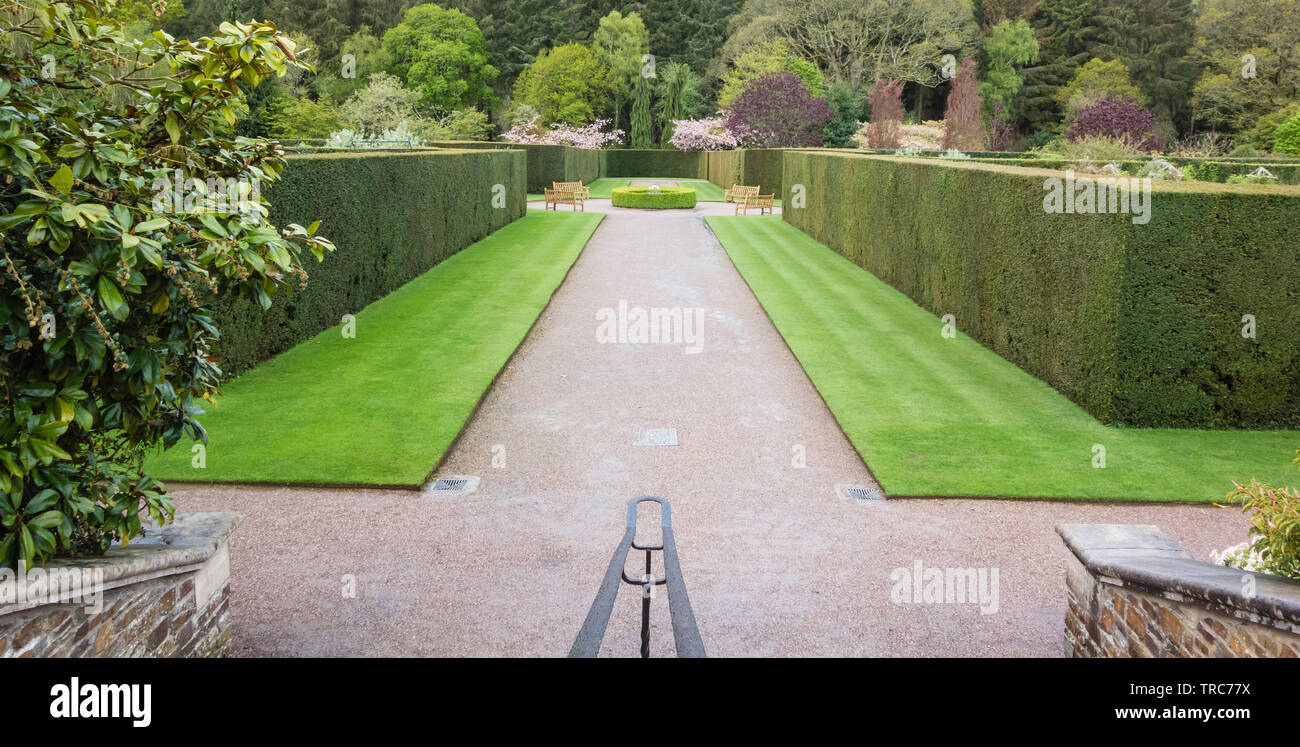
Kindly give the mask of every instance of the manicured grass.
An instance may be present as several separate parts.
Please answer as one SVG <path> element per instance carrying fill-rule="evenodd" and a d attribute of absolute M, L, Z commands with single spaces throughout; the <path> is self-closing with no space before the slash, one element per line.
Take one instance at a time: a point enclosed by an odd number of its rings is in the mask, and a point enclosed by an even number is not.
<path fill-rule="evenodd" d="M 723 198 L 723 189 L 711 182 L 680 179 L 669 179 L 665 178 L 661 181 L 676 181 L 678 185 L 696 190 L 698 202 L 721 202 Z M 643 178 L 601 178 L 589 184 L 591 199 L 611 199 L 612 189 L 619 187 L 629 186 L 630 182 L 648 179 L 659 179 L 652 177 Z M 545 199 L 543 194 L 528 194 L 528 201 L 539 201 Z"/>
<path fill-rule="evenodd" d="M 843 429 L 890 496 L 968 496 L 1210 501 L 1223 499 L 1235 480 L 1244 482 L 1253 477 L 1285 486 L 1300 483 L 1291 461 L 1300 442 L 1298 431 L 1218 431 L 1114 428 L 1103 425 L 1059 393 L 961 333 L 951 340 L 941 336 L 942 322 L 902 294 L 777 217 L 707 217 L 712 229 L 828 404 Z M 1093 446 L 1105 446 L 1106 468 L 1093 468 Z"/>
<path fill-rule="evenodd" d="M 323 483 L 419 486 L 465 424 L 480 398 L 531 327 L 602 218 L 602 214 L 532 213 L 491 234 L 356 314 L 355 338 L 345 339 L 338 325 L 229 381 L 218 404 L 199 420 L 209 433 L 205 469 L 193 469 L 190 445 L 185 443 L 149 461 L 148 468 L 162 479 L 225 482 Z"/>

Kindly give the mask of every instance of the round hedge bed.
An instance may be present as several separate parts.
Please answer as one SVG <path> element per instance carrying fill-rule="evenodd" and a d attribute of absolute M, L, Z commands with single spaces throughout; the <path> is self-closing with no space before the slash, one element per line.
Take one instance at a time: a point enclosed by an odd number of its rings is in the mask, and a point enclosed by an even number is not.
<path fill-rule="evenodd" d="M 637 186 L 633 187 L 618 187 L 611 190 L 611 201 L 613 206 L 631 208 L 661 209 L 680 208 L 692 208 L 696 205 L 697 195 L 694 189 L 682 187 L 654 187 Z"/>

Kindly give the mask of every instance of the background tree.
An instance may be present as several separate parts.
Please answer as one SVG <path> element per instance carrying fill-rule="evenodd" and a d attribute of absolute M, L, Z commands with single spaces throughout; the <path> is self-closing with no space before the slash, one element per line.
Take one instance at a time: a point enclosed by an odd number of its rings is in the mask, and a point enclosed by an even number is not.
<path fill-rule="evenodd" d="M 607 83 L 609 71 L 599 60 L 594 51 L 584 45 L 573 43 L 542 52 L 534 63 L 521 74 L 516 83 L 513 99 L 513 106 L 528 105 L 539 113 L 542 125 L 547 126 L 557 123 L 585 125 L 610 108 Z"/>
<path fill-rule="evenodd" d="M 1205 70 L 1195 86 L 1192 101 L 1197 119 L 1211 126 L 1240 130 L 1249 130 L 1257 119 L 1300 99 L 1300 14 L 1295 0 L 1203 0 L 1197 22 L 1197 36 L 1191 58 Z M 1246 53 L 1254 57 L 1255 77 L 1243 77 Z"/>
<path fill-rule="evenodd" d="M 859 130 L 863 116 L 863 101 L 846 81 L 837 81 L 826 87 L 826 100 L 832 111 L 832 118 L 824 128 L 823 137 L 825 147 L 843 148 L 853 147 L 852 137 Z"/>
<path fill-rule="evenodd" d="M 653 123 L 651 115 L 653 90 L 649 77 L 643 75 L 637 77 L 633 87 L 633 103 L 632 107 L 630 140 L 632 148 L 652 148 L 655 144 L 653 133 Z"/>
<path fill-rule="evenodd" d="M 961 63 L 954 79 L 945 114 L 945 128 L 943 146 L 944 150 L 953 148 L 964 151 L 983 150 L 985 146 L 985 132 L 983 122 L 983 104 L 976 75 L 977 66 L 973 58 L 967 57 Z"/>
<path fill-rule="evenodd" d="M 699 116 L 703 108 L 703 98 L 700 87 L 702 79 L 690 67 L 683 63 L 674 62 L 658 66 L 657 83 L 657 99 L 655 109 L 661 129 L 661 147 L 669 147 L 672 140 L 675 120 L 683 120 Z"/>
<path fill-rule="evenodd" d="M 616 130 L 622 126 L 624 107 L 643 68 L 643 56 L 649 53 L 649 34 L 639 14 L 634 12 L 625 16 L 616 9 L 600 19 L 599 26 L 592 36 L 592 46 L 601 62 L 609 71 L 609 84 L 614 98 L 613 123 Z"/>
<path fill-rule="evenodd" d="M 460 11 L 444 9 L 435 4 L 422 4 L 407 10 L 401 23 L 385 32 L 382 43 L 385 51 L 392 56 L 394 73 L 404 80 L 408 86 L 420 92 L 422 106 L 440 115 L 462 108 L 489 107 L 495 104 L 492 84 L 499 72 L 488 63 L 484 37 L 474 20 Z"/>
<path fill-rule="evenodd" d="M 823 92 L 823 74 L 816 64 L 797 55 L 785 39 L 777 38 L 753 45 L 737 56 L 722 80 L 717 102 L 718 109 L 726 109 L 751 81 L 762 76 L 776 73 L 787 72 L 797 75 L 813 96 L 821 96 Z"/>
<path fill-rule="evenodd" d="M 866 82 L 886 77 L 932 85 L 940 81 L 937 62 L 945 52 L 965 49 L 973 39 L 974 27 L 969 4 L 960 0 L 891 0 L 887 2 L 863 2 L 859 0 L 787 0 L 778 16 L 778 28 L 799 55 L 814 61 L 826 71 L 831 79 L 847 81 L 856 90 Z"/>
<path fill-rule="evenodd" d="M 868 148 L 899 148 L 900 138 L 904 109 L 901 99 L 902 93 L 901 82 L 897 80 L 887 81 L 883 79 L 876 81 L 870 95 L 871 120 L 867 128 L 867 138 Z"/>
<path fill-rule="evenodd" d="M 1186 58 L 1195 37 L 1193 0 L 1101 0 L 1097 13 L 1099 43 L 1093 52 L 1098 56 L 1123 62 L 1158 118 L 1185 131 L 1190 124 L 1190 112 L 1187 104 L 1197 73 L 1196 67 Z"/>
<path fill-rule="evenodd" d="M 813 97 L 798 77 L 790 73 L 779 73 L 762 76 L 752 81 L 734 102 L 723 122 L 724 127 L 749 147 L 762 148 L 795 147 L 817 147 L 822 145 L 824 127 L 833 114 L 824 99 Z"/>
<path fill-rule="evenodd" d="M 974 21 L 982 31 L 987 32 L 1000 23 L 1006 21 L 1028 20 L 1037 10 L 1040 0 L 974 0 L 972 7 L 972 13 Z"/>
<path fill-rule="evenodd" d="M 1067 125 L 1080 108 L 1107 96 L 1118 99 L 1129 99 L 1140 104 L 1145 104 L 1145 96 L 1132 81 L 1127 67 L 1121 60 L 1105 61 L 1094 58 L 1077 69 L 1075 75 L 1068 84 L 1058 89 L 1055 98 L 1063 114 Z"/>
<path fill-rule="evenodd" d="M 1061 118 L 1061 110 L 1056 97 L 1057 90 L 1073 78 L 1076 70 L 1092 56 L 1091 51 L 1096 44 L 1099 30 L 1095 20 L 1096 0 L 1044 0 L 1031 20 L 1040 48 L 1038 63 L 1026 67 L 1022 73 L 1023 83 L 1019 109 L 1029 131 L 1056 129 Z"/>
<path fill-rule="evenodd" d="M 993 27 L 985 41 L 983 49 L 986 62 L 985 79 L 981 84 L 981 94 L 987 106 L 992 107 L 996 102 L 1002 111 L 1012 110 L 1012 102 L 1024 82 L 1017 69 L 1038 59 L 1039 45 L 1031 27 L 1027 21 L 1022 19 L 1017 21 L 1004 20 Z"/>

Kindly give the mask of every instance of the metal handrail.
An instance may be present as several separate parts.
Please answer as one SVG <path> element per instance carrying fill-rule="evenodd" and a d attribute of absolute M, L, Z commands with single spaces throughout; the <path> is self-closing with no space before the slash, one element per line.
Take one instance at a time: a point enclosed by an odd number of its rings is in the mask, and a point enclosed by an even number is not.
<path fill-rule="evenodd" d="M 620 582 L 642 587 L 641 658 L 649 658 L 649 611 L 651 586 L 666 585 L 677 658 L 703 658 L 707 656 L 692 612 L 675 545 L 669 503 L 661 498 L 647 496 L 633 499 L 628 504 L 626 530 L 616 549 L 591 607 L 569 653 L 569 658 L 593 658 L 598 654 L 613 608 Z M 637 505 L 647 501 L 657 502 L 661 508 L 662 541 L 660 545 L 646 546 L 635 544 Z M 624 569 L 628 553 L 633 549 L 646 552 L 646 574 L 644 579 L 629 579 Z M 654 578 L 651 569 L 651 554 L 654 550 L 663 552 L 664 578 Z"/>

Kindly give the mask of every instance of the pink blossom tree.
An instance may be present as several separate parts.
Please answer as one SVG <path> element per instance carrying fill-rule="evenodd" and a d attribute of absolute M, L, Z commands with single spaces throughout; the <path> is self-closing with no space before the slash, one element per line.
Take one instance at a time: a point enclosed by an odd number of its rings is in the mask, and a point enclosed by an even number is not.
<path fill-rule="evenodd" d="M 600 149 L 608 145 L 622 142 L 623 130 L 604 131 L 611 121 L 607 119 L 599 120 L 579 128 L 558 124 L 548 129 L 541 126 L 536 117 L 524 122 L 517 123 L 501 137 L 508 142 L 523 144 L 566 145 L 581 149 Z"/>
<path fill-rule="evenodd" d="M 711 118 L 695 120 L 673 120 L 674 128 L 670 142 L 675 149 L 686 151 L 730 150 L 740 146 L 740 140 L 724 126 L 722 118 Z"/>

